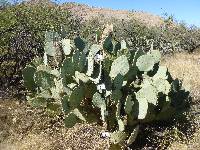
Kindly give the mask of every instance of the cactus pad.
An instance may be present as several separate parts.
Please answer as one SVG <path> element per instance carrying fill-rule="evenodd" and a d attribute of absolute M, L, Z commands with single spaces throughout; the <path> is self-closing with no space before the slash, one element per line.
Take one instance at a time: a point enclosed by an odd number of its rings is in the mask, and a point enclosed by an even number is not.
<path fill-rule="evenodd" d="M 134 102 L 133 103 L 131 95 L 128 95 L 126 99 L 126 100 L 125 104 L 124 109 L 127 114 L 130 114 L 131 113 Z"/>
<path fill-rule="evenodd" d="M 139 130 L 139 125 L 137 125 L 132 132 L 127 141 L 127 145 L 131 145 L 135 140 L 138 134 Z"/>
<path fill-rule="evenodd" d="M 70 55 L 72 47 L 71 42 L 70 44 L 70 39 L 64 39 L 61 41 L 64 53 L 64 54 L 68 56 L 69 55 Z"/>
<path fill-rule="evenodd" d="M 110 140 L 112 144 L 113 143 L 116 144 L 121 143 L 127 138 L 127 134 L 125 132 L 121 131 L 116 131 L 112 133 L 111 134 Z"/>
<path fill-rule="evenodd" d="M 124 55 L 123 55 L 119 57 L 113 61 L 111 68 L 110 74 L 109 74 L 112 79 L 113 79 L 119 74 L 123 75 L 122 76 L 126 75 L 129 70 L 129 63 L 127 57 Z"/>
<path fill-rule="evenodd" d="M 36 84 L 44 89 L 48 89 L 54 86 L 54 77 L 56 77 L 52 75 L 45 71 L 39 70 L 41 71 L 37 71 L 35 74 L 34 81 L 35 79 Z"/>
<path fill-rule="evenodd" d="M 155 62 L 153 57 L 149 55 L 144 55 L 140 56 L 137 60 L 136 65 L 140 71 L 144 71 L 147 72 L 152 70 L 154 66 Z"/>
<path fill-rule="evenodd" d="M 72 92 L 69 99 L 69 103 L 71 108 L 76 108 L 80 106 L 81 102 L 84 98 L 84 92 L 85 94 L 84 89 L 82 86 L 79 86 L 75 88 Z"/>
<path fill-rule="evenodd" d="M 33 91 L 35 90 L 36 86 L 34 79 L 34 74 L 36 71 L 36 69 L 35 68 L 31 66 L 27 66 L 23 71 L 23 75 L 24 83 L 25 86 L 28 90 Z"/>
<path fill-rule="evenodd" d="M 45 51 L 47 55 L 51 56 L 55 56 L 56 54 L 56 47 L 54 46 L 54 42 L 52 41 L 48 42 L 46 42 L 44 47 L 44 51 Z"/>

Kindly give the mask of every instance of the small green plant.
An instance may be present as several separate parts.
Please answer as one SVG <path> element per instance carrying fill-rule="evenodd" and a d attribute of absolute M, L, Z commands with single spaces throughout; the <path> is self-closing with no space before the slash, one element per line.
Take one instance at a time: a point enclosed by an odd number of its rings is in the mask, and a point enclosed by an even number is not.
<path fill-rule="evenodd" d="M 142 50 L 133 51 L 129 51 L 125 40 L 117 41 L 112 37 L 113 25 L 107 25 L 101 34 L 97 34 L 95 43 L 86 42 L 78 36 L 74 41 L 66 38 L 61 38 L 56 32 L 46 32 L 45 48 L 44 58 L 35 58 L 23 71 L 24 83 L 29 92 L 27 98 L 32 106 L 44 107 L 48 110 L 57 114 L 63 113 L 65 117 L 65 123 L 66 127 L 72 127 L 78 122 L 89 122 L 94 121 L 103 123 L 108 129 L 111 143 L 117 144 L 124 143 L 129 145 L 135 140 L 138 133 L 140 124 L 158 120 L 163 120 L 171 118 L 180 113 L 186 108 L 188 94 L 182 87 L 180 81 L 172 79 L 166 67 L 159 65 L 161 56 L 160 52 L 156 50 L 152 50 L 145 54 Z"/>

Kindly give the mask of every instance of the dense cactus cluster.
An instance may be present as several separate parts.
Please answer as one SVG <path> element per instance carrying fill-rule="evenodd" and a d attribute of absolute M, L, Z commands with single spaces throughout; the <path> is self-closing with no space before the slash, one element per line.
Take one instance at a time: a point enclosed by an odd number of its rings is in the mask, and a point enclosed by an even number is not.
<path fill-rule="evenodd" d="M 66 127 L 72 127 L 78 122 L 89 122 L 93 121 L 102 122 L 107 128 L 110 133 L 110 141 L 115 144 L 124 142 L 129 145 L 135 140 L 138 132 L 140 123 L 150 122 L 151 121 L 169 119 L 179 112 L 186 108 L 188 93 L 182 87 L 181 83 L 177 80 L 172 79 L 166 67 L 158 65 L 162 56 L 159 51 L 151 49 L 147 54 L 140 50 L 129 50 L 125 40 L 117 41 L 112 37 L 113 25 L 107 25 L 102 33 L 97 35 L 95 43 L 89 43 L 78 37 L 73 40 L 62 38 L 56 33 L 52 32 L 46 32 L 45 52 L 43 58 L 36 58 L 23 70 L 24 84 L 28 91 L 27 98 L 31 105 L 36 106 L 43 107 L 53 112 L 64 114 Z"/>

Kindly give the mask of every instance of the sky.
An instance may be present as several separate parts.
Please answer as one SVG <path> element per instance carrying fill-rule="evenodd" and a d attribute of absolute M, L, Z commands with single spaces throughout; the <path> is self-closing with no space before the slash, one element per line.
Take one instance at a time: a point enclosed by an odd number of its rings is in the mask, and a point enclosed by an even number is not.
<path fill-rule="evenodd" d="M 180 22 L 184 22 L 189 25 L 193 24 L 200 27 L 200 0 L 54 0 L 60 3 L 69 2 L 75 2 L 85 4 L 92 6 L 107 8 L 117 9 L 130 10 L 136 10 L 148 12 L 152 13 L 157 15 L 164 16 L 163 14 L 166 13 L 169 15 L 173 15 L 176 20 Z"/>

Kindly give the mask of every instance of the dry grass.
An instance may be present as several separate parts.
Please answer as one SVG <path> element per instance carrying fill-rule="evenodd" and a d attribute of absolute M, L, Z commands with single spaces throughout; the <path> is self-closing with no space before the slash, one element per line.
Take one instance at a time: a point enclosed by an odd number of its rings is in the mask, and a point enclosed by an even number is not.
<path fill-rule="evenodd" d="M 63 131 L 58 130 L 57 132 L 54 131 L 53 135 L 48 133 L 44 133 L 43 129 L 42 131 L 41 129 L 41 133 L 35 134 L 32 133 L 32 131 L 21 139 L 17 139 L 17 137 L 11 137 L 16 139 L 8 139 L 7 141 L 0 144 L 0 149 L 5 150 L 28 150 L 32 149 L 39 150 L 55 150 L 78 149 L 76 150 L 83 149 L 88 149 L 86 150 L 93 149 L 108 149 L 108 144 L 106 140 L 102 139 L 98 136 L 100 133 L 99 127 L 93 125 L 89 125 L 83 124 L 82 125 L 78 124 L 75 127 L 67 131 L 64 128 Z"/>
<path fill-rule="evenodd" d="M 200 100 L 200 79 L 199 81 L 200 73 L 200 53 L 198 52 L 197 52 L 193 54 L 183 53 L 179 53 L 172 56 L 165 57 L 162 62 L 162 64 L 167 66 L 169 70 L 169 71 L 173 77 L 174 78 L 178 78 L 183 81 L 183 86 L 190 91 L 192 96 L 194 100 Z"/>
<path fill-rule="evenodd" d="M 190 91 L 192 99 L 193 106 L 192 106 L 196 114 L 195 115 L 195 125 L 196 130 L 194 134 L 190 139 L 183 142 L 184 141 L 177 140 L 171 143 L 170 147 L 167 149 L 172 150 L 191 150 L 195 149 L 196 150 L 200 150 L 200 138 L 199 140 L 200 134 L 200 114 L 199 116 L 200 110 L 200 79 L 199 81 L 200 75 L 200 50 L 197 50 L 195 53 L 191 54 L 186 53 L 176 54 L 172 56 L 165 57 L 162 62 L 162 64 L 167 66 L 173 78 L 178 78 L 182 80 L 183 84 L 184 87 Z"/>
<path fill-rule="evenodd" d="M 200 134 L 200 129 L 197 129 L 193 136 L 190 140 L 186 142 L 186 141 L 177 140 L 171 143 L 171 145 L 167 148 L 170 150 L 200 150 L 200 138 L 199 140 Z"/>
<path fill-rule="evenodd" d="M 17 101 L 11 100 L 0 100 L 0 150 L 28 150 L 32 149 L 39 150 L 49 150 L 84 149 L 108 149 L 108 144 L 107 140 L 100 138 L 100 133 L 102 132 L 103 128 L 95 124 L 76 124 L 73 128 L 69 129 L 65 128 L 63 122 L 56 117 L 51 117 L 42 110 L 40 109 L 34 109 L 30 107 L 25 103 L 20 105 Z"/>

